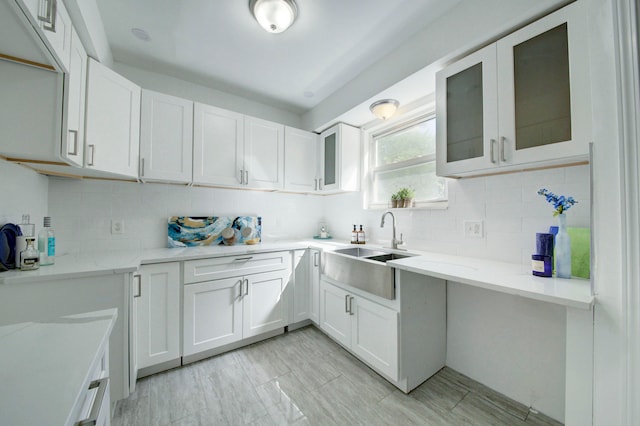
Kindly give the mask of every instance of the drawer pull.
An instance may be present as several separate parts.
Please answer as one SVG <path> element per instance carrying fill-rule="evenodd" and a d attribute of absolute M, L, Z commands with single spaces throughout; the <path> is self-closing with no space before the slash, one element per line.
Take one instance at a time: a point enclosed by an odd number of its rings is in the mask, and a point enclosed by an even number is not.
<path fill-rule="evenodd" d="M 254 257 L 252 256 L 247 256 L 249 257 L 235 258 L 234 261 L 245 261 L 250 260 Z"/>
<path fill-rule="evenodd" d="M 97 380 L 91 382 L 88 389 L 90 390 L 98 388 L 97 393 L 92 406 L 88 419 L 82 420 L 76 423 L 76 426 L 85 426 L 96 425 L 98 418 L 100 414 L 100 410 L 102 406 L 109 380 L 107 377 Z"/>
<path fill-rule="evenodd" d="M 244 296 L 248 296 L 249 294 L 249 283 L 248 279 L 246 279 L 244 280 L 246 287 Z"/>
<path fill-rule="evenodd" d="M 132 295 L 134 296 L 132 297 L 137 298 L 141 297 L 142 292 L 141 285 L 141 276 L 139 275 L 134 276 L 137 286 L 137 294 Z"/>

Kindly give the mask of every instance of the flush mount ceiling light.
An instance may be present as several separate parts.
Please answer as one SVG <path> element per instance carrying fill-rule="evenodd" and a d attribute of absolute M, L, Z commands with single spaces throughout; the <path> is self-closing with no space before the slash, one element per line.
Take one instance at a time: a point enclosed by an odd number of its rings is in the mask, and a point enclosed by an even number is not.
<path fill-rule="evenodd" d="M 389 118 L 394 115 L 398 108 L 399 104 L 398 100 L 392 99 L 383 99 L 375 102 L 370 105 L 370 109 L 373 114 L 378 118 L 384 120 Z"/>
<path fill-rule="evenodd" d="M 281 33 L 291 26 L 297 17 L 297 7 L 294 0 L 250 0 L 249 5 L 251 11 L 257 21 L 267 32 L 274 33 Z"/>

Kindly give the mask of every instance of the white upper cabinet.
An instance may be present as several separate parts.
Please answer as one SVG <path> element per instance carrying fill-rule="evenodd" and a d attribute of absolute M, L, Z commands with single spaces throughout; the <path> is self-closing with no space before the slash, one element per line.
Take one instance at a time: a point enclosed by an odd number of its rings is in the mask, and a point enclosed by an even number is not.
<path fill-rule="evenodd" d="M 72 23 L 62 0 L 11 0 L 17 2 L 18 6 L 29 16 L 30 20 L 45 41 L 49 50 L 62 68 L 62 71 L 68 71 L 71 52 Z"/>
<path fill-rule="evenodd" d="M 290 127 L 285 127 L 285 132 L 284 189 L 288 191 L 305 192 L 312 192 L 318 190 L 318 174 L 319 136 L 314 133 Z"/>
<path fill-rule="evenodd" d="M 148 90 L 142 90 L 140 141 L 140 161 L 139 176 L 142 181 L 154 181 L 188 183 L 192 181 L 193 116 L 194 102 Z"/>
<path fill-rule="evenodd" d="M 131 177 L 138 177 L 139 140 L 140 134 L 140 100 L 141 92 L 140 87 L 89 57 L 87 84 L 85 165 L 89 169 Z"/>
<path fill-rule="evenodd" d="M 244 149 L 244 122 L 242 114 L 203 104 L 195 103 L 194 111 L 193 184 L 206 184 L 226 186 L 240 186 L 244 181 L 243 165 Z"/>
<path fill-rule="evenodd" d="M 591 136 L 588 53 L 586 20 L 584 4 L 577 2 L 563 8 L 519 30 L 443 69 L 436 76 L 437 108 L 437 174 L 443 176 L 464 176 L 563 164 L 586 159 Z"/>
<path fill-rule="evenodd" d="M 243 171 L 244 175 L 244 185 L 251 188 L 266 189 L 284 189 L 284 125 L 252 117 L 244 116 L 244 136 L 245 150 Z"/>
<path fill-rule="evenodd" d="M 68 70 L 70 71 L 65 74 L 66 89 L 65 115 L 65 127 L 63 130 L 61 156 L 70 163 L 79 167 L 83 167 L 84 155 L 84 134 L 86 93 L 87 55 L 83 46 L 75 30 L 72 28 L 71 47 L 71 51 Z"/>
<path fill-rule="evenodd" d="M 198 184 L 266 189 L 282 189 L 284 185 L 284 125 L 247 116 L 223 109 L 207 105 L 195 103 L 194 115 L 193 183 Z"/>
<path fill-rule="evenodd" d="M 324 131 L 320 136 L 320 190 L 324 192 L 357 191 L 360 189 L 360 129 L 341 123 L 340 123 Z"/>

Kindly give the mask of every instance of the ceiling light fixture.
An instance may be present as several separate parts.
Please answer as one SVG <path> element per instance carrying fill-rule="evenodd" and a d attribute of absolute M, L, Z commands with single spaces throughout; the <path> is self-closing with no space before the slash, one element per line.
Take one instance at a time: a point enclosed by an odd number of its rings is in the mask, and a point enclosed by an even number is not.
<path fill-rule="evenodd" d="M 370 105 L 370 109 L 373 114 L 378 118 L 384 120 L 389 118 L 394 115 L 397 110 L 399 105 L 399 101 L 392 99 L 383 99 L 375 102 Z"/>
<path fill-rule="evenodd" d="M 281 33 L 291 26 L 297 17 L 297 7 L 294 0 L 250 0 L 249 5 L 251 12 L 257 21 L 267 32 L 274 33 Z"/>

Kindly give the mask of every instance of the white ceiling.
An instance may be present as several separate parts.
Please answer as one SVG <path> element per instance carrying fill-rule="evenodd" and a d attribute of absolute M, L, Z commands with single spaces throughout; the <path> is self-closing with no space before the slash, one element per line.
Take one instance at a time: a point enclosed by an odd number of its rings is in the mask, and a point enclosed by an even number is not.
<path fill-rule="evenodd" d="M 260 27 L 249 11 L 248 0 L 97 0 L 110 46 L 116 61 L 175 76 L 299 113 L 309 110 L 357 76 L 369 66 L 381 59 L 458 2 L 448 0 L 297 0 L 299 16 L 291 28 L 280 34 L 269 34 Z M 146 42 L 134 37 L 131 28 L 143 28 L 152 39 Z"/>

